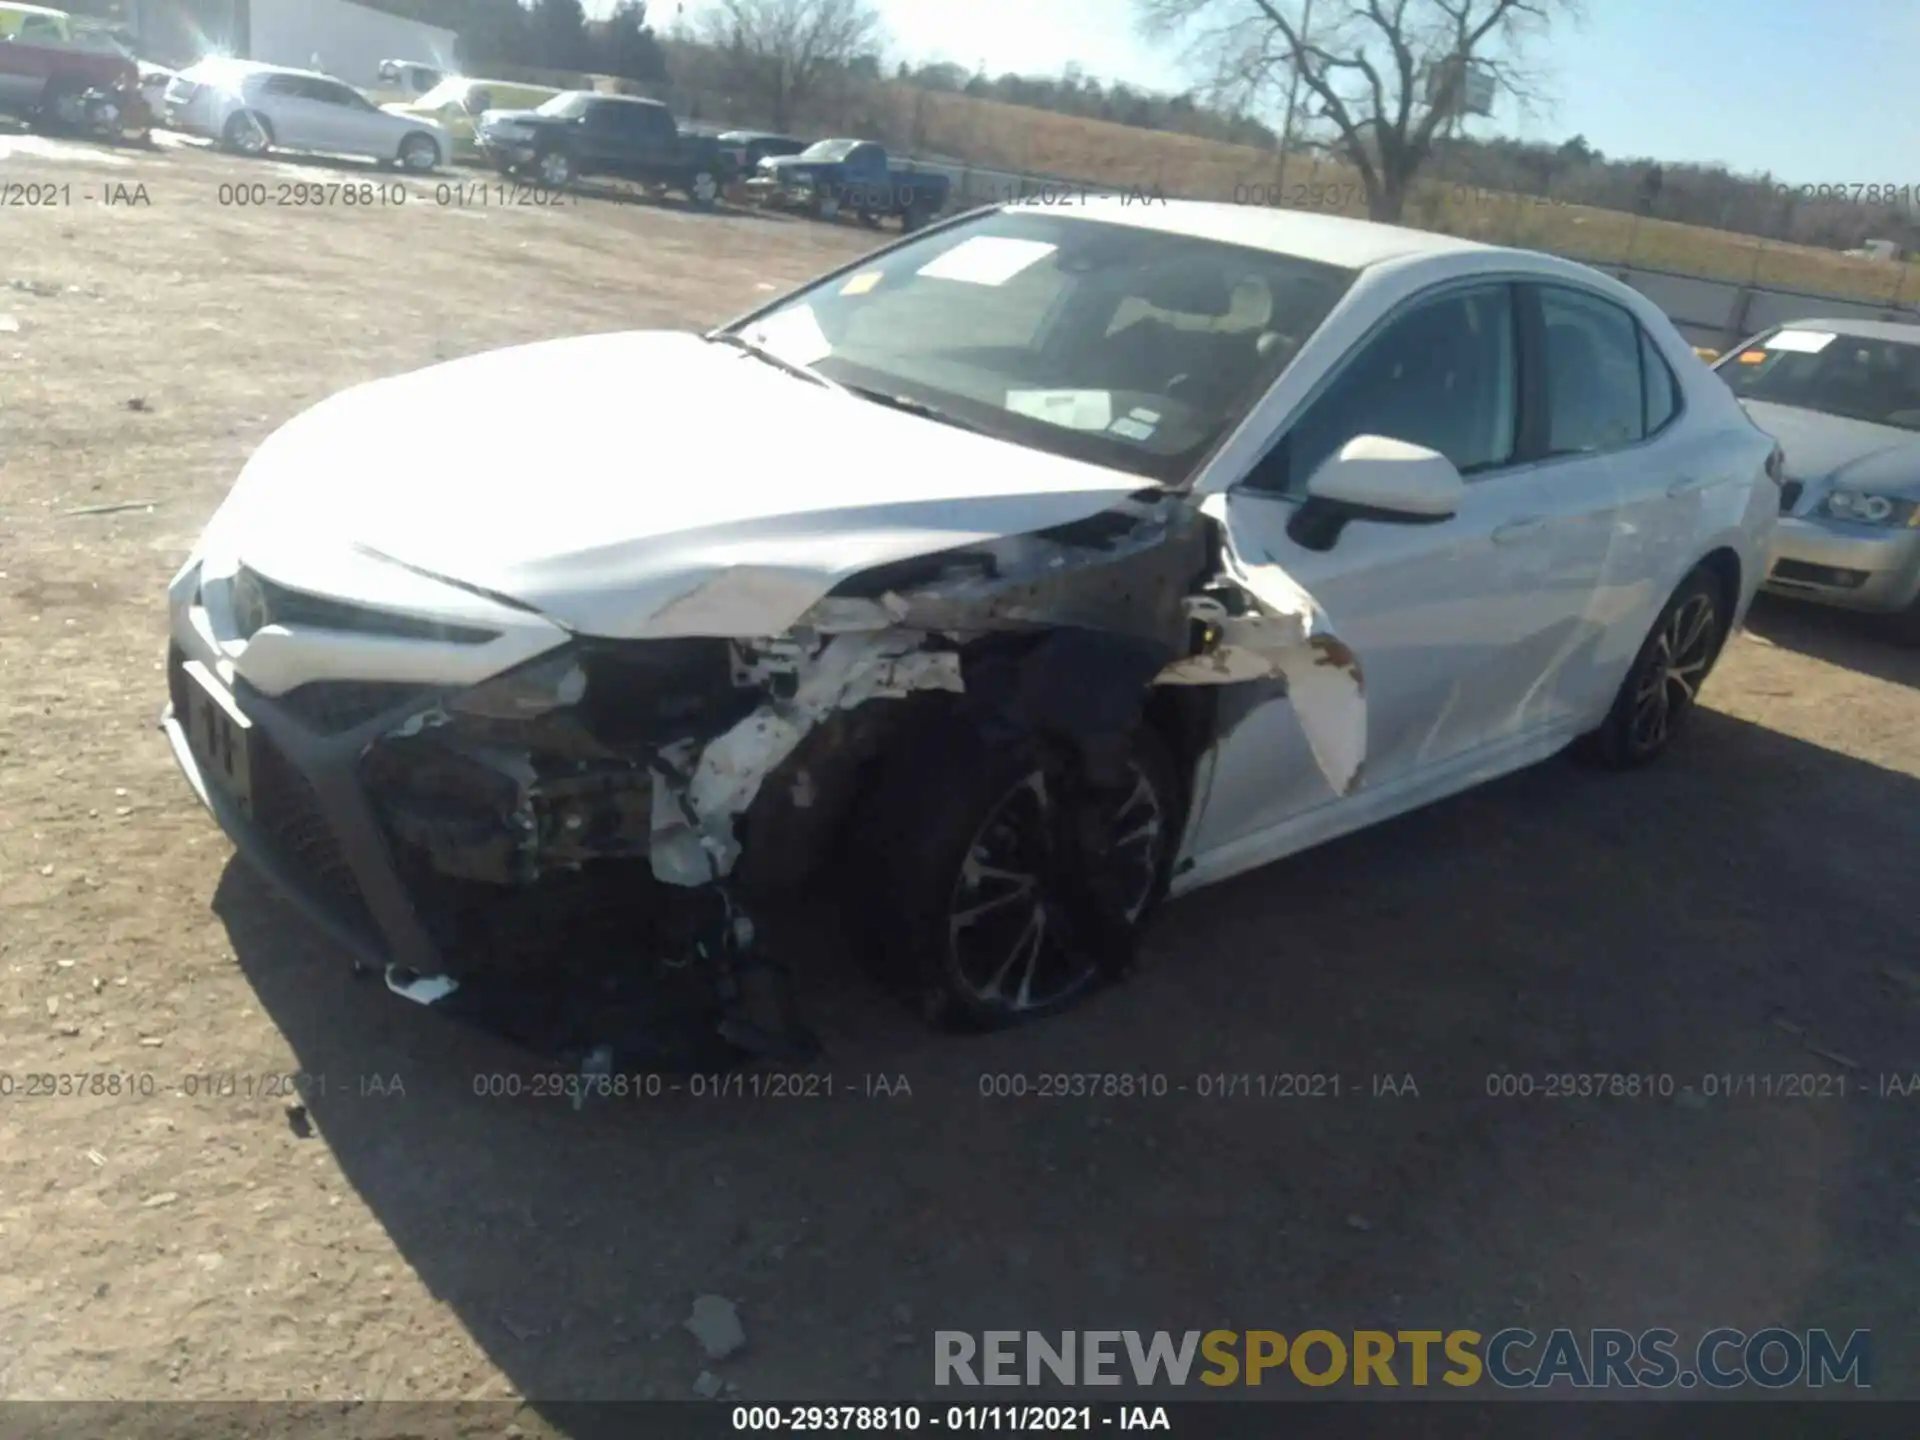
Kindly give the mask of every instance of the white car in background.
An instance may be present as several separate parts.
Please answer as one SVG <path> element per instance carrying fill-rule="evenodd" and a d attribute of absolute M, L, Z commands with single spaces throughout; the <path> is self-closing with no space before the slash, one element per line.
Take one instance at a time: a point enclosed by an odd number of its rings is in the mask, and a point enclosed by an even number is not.
<path fill-rule="evenodd" d="M 846 932 L 938 1020 L 988 1027 L 1059 1009 L 1124 969 L 1153 905 L 1579 746 L 1605 766 L 1633 767 L 1664 753 L 1761 582 L 1780 507 L 1779 452 L 1649 299 L 1571 260 L 1342 218 L 1219 204 L 1090 204 L 1059 212 L 1000 206 L 912 234 L 709 334 L 610 333 L 497 350 L 353 388 L 296 417 L 260 447 L 171 586 L 168 734 L 183 772 L 243 853 L 405 998 L 495 1022 L 567 1014 L 558 1052 L 620 1046 L 621 1009 L 589 986 L 576 1009 L 524 1001 L 563 970 L 502 957 L 503 915 L 600 916 L 622 986 L 674 973 L 742 974 L 781 895 L 839 894 Z M 747 414 L 760 441 L 714 447 Z M 712 926 L 687 960 L 668 936 Z M 477 423 L 530 410 L 539 427 Z M 420 429 L 421 413 L 476 421 Z"/>
<path fill-rule="evenodd" d="M 236 153 L 257 156 L 276 149 L 368 158 L 423 174 L 452 162 L 453 140 L 443 126 L 426 117 L 394 115 L 377 107 L 352 85 L 316 72 L 227 59 L 209 59 L 187 68 L 167 85 L 162 123 L 169 129 L 214 140 Z"/>

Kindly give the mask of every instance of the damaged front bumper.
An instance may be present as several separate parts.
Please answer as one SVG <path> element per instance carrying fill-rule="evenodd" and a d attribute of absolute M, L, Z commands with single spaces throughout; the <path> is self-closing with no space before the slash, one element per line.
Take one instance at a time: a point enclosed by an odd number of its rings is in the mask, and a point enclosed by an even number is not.
<path fill-rule="evenodd" d="M 554 1055 L 669 1053 L 695 1010 L 730 1044 L 796 1058 L 806 1047 L 765 922 L 827 862 L 867 770 L 911 707 L 875 701 L 938 703 L 990 738 L 1045 737 L 1093 757 L 1140 726 L 1156 688 L 1184 688 L 1195 705 L 1180 762 L 1194 768 L 1247 710 L 1196 693 L 1228 687 L 1293 698 L 1318 763 L 1339 793 L 1358 785 L 1366 735 L 1359 667 L 1306 594 L 1276 567 L 1242 567 L 1227 549 L 1224 526 L 1183 497 L 1155 494 L 1050 532 L 1013 536 L 867 571 L 811 604 L 780 636 L 756 640 L 690 635 L 616 641 L 570 636 L 533 617 L 520 641 L 474 630 L 516 650 L 517 662 L 482 673 L 457 641 L 423 641 L 411 652 L 434 681 L 288 678 L 308 673 L 285 653 L 303 630 L 339 641 L 351 607 L 295 597 L 290 614 L 242 616 L 237 579 L 203 587 L 192 564 L 175 582 L 164 731 L 187 779 L 248 862 L 395 993 Z M 671 613 L 691 627 L 753 587 L 751 568 L 734 565 L 675 599 Z M 329 673 L 412 674 L 384 640 Z"/>

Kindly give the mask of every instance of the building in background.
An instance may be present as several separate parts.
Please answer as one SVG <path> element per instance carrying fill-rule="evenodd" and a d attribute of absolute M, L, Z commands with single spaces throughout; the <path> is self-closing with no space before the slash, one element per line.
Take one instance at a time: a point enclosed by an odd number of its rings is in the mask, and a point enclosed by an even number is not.
<path fill-rule="evenodd" d="M 180 67 L 216 52 L 273 64 L 322 70 L 363 89 L 381 88 L 380 67 L 383 61 L 409 61 L 457 74 L 456 32 L 341 0 L 116 0 L 148 58 Z"/>

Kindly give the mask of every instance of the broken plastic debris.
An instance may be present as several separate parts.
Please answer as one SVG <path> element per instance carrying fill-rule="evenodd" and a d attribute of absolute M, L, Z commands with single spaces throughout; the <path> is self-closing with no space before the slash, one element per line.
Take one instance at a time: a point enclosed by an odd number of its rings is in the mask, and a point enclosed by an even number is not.
<path fill-rule="evenodd" d="M 458 990 L 458 983 L 446 975 L 422 977 L 400 966 L 390 964 L 384 973 L 385 983 L 392 992 L 422 1005 L 432 1005 Z"/>
<path fill-rule="evenodd" d="M 699 1341 L 707 1358 L 714 1360 L 724 1359 L 740 1350 L 745 1344 L 744 1331 L 733 1303 L 723 1297 L 707 1294 L 695 1298 L 690 1316 L 682 1325 Z"/>

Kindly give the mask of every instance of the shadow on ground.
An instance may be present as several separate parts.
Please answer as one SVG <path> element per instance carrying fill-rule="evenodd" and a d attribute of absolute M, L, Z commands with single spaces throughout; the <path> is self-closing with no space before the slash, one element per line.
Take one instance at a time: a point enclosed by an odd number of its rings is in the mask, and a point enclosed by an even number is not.
<path fill-rule="evenodd" d="M 1911 1348 L 1916 1104 L 1862 1093 L 1882 1071 L 1916 1068 L 1912 881 L 1916 781 L 1705 710 L 1684 752 L 1646 773 L 1605 777 L 1558 761 L 1179 902 L 1160 918 L 1143 973 L 1067 1017 L 977 1040 L 933 1037 L 837 964 L 816 972 L 809 1005 L 830 1046 L 833 1098 L 662 1098 L 588 1103 L 486 1098 L 487 1075 L 531 1068 L 507 1049 L 358 983 L 236 864 L 215 901 L 251 983 L 308 1070 L 331 1078 L 310 1108 L 321 1137 L 411 1264 L 531 1400 L 682 1397 L 702 1369 L 736 1382 L 744 1400 L 932 1397 L 935 1329 L 1503 1328 L 1798 1325 L 1874 1329 L 1880 1395 L 1916 1391 L 1899 1358 Z M 706 1361 L 680 1323 L 702 1292 L 737 1301 L 748 1344 L 733 1360 Z M 987 1099 L 980 1092 L 1051 1074 L 1134 1077 L 1132 1097 Z M 1724 1098 L 1743 1075 L 1846 1075 L 1847 1099 Z M 1637 1097 L 1546 1099 L 1552 1075 L 1642 1076 Z M 1320 1076 L 1318 1098 L 1267 1099 L 1292 1075 Z M 398 1077 L 406 1096 L 367 1095 L 348 1076 Z"/>

